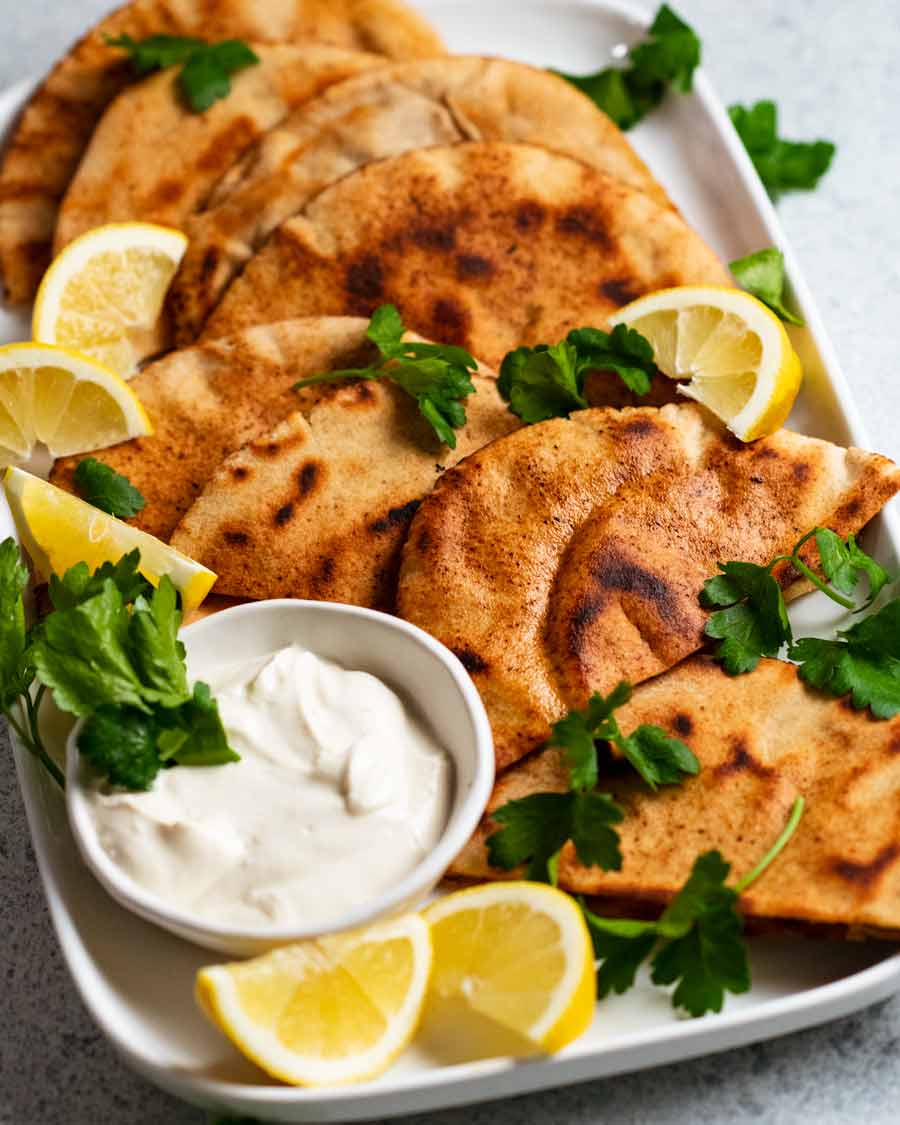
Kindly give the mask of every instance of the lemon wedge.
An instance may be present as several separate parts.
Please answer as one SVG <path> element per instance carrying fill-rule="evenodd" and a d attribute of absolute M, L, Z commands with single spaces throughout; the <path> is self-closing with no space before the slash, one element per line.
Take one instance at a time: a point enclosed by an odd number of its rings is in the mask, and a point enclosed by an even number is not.
<path fill-rule="evenodd" d="M 784 424 L 796 399 L 802 379 L 801 363 L 779 318 L 759 300 L 744 291 L 730 288 L 685 286 L 651 293 L 622 308 L 610 320 L 611 325 L 622 323 L 640 332 L 653 346 L 656 365 L 667 377 L 690 380 L 679 387 L 680 392 L 706 406 L 742 441 L 749 442 L 774 432 Z"/>
<path fill-rule="evenodd" d="M 342 1084 L 371 1078 L 382 1072 L 408 1043 L 416 1030 L 425 998 L 432 957 L 428 926 L 420 917 L 412 915 L 355 932 L 333 935 L 288 946 L 251 960 L 200 969 L 195 987 L 200 1006 L 235 1045 L 270 1075 L 296 1085 Z"/>
<path fill-rule="evenodd" d="M 33 335 L 36 340 L 62 345 L 95 358 L 127 379 L 136 371 L 138 359 L 162 350 L 164 342 L 158 325 L 164 298 L 189 242 L 182 232 L 152 224 L 131 222 L 111 224 L 91 230 L 66 246 L 49 267 L 38 290 L 33 317 Z"/>
<path fill-rule="evenodd" d="M 556 1052 L 582 1034 L 592 1021 L 596 1000 L 596 980 L 592 942 L 580 908 L 571 897 L 552 887 L 530 882 L 510 882 L 484 885 L 450 894 L 427 909 L 423 915 L 431 927 L 434 961 L 427 1008 L 463 1004 L 518 1037 L 531 1051 Z"/>
<path fill-rule="evenodd" d="M 90 451 L 153 432 L 152 426 L 136 395 L 115 372 L 82 355 L 45 344 L 14 344 L 0 347 L 0 465 L 30 458 L 37 442 L 44 442 L 54 457 Z"/>
<path fill-rule="evenodd" d="M 114 562 L 137 547 L 140 551 L 140 571 L 155 586 L 162 575 L 167 574 L 181 594 L 185 614 L 196 608 L 203 600 L 216 580 L 214 573 L 154 537 L 103 512 L 82 500 L 21 469 L 11 468 L 5 472 L 4 486 L 18 534 L 39 576 L 46 581 L 52 572 L 61 576 L 66 570 L 84 560 L 92 571 L 107 561 Z"/>

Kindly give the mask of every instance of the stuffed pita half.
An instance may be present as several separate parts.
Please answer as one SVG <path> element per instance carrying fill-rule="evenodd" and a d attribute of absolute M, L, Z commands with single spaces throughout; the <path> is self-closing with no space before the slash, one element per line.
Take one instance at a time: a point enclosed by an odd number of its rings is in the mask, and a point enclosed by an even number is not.
<path fill-rule="evenodd" d="M 730 882 L 736 881 L 762 858 L 783 829 L 796 796 L 805 797 L 804 816 L 786 849 L 740 899 L 740 911 L 748 920 L 842 928 L 851 937 L 900 935 L 900 716 L 881 722 L 803 684 L 792 665 L 764 659 L 753 673 L 732 678 L 708 657 L 695 657 L 636 689 L 631 702 L 615 713 L 624 733 L 647 722 L 688 743 L 702 765 L 698 775 L 651 793 L 630 767 L 611 759 L 602 770 L 600 789 L 613 795 L 627 814 L 618 829 L 624 863 L 618 872 L 582 867 L 568 843 L 560 856 L 559 883 L 565 890 L 595 896 L 594 909 L 640 917 L 656 915 L 683 885 L 698 854 L 716 848 L 732 866 Z M 567 788 L 567 772 L 556 749 L 549 749 L 519 763 L 499 780 L 489 804 L 490 812 L 514 798 Z M 487 866 L 484 838 L 498 826 L 488 818 L 452 868 L 452 874 L 478 879 L 510 877 Z"/>
<path fill-rule="evenodd" d="M 618 128 L 582 92 L 548 71 L 505 60 L 454 56 L 392 65 L 345 81 L 296 111 L 268 133 L 217 185 L 208 209 L 192 218 L 188 230 L 191 242 L 170 296 L 178 344 L 192 343 L 227 286 L 273 231 L 328 185 L 367 163 L 418 148 L 468 141 L 519 141 L 537 144 L 574 157 L 642 191 L 666 208 L 669 200 Z"/>
<path fill-rule="evenodd" d="M 49 260 L 58 207 L 105 106 L 134 78 L 124 52 L 109 45 L 107 39 L 127 34 L 138 40 L 157 34 L 191 36 L 216 41 L 235 37 L 258 43 L 317 41 L 397 58 L 426 57 L 443 53 L 441 42 L 427 23 L 401 0 L 266 0 L 265 4 L 239 0 L 135 0 L 104 18 L 60 60 L 30 100 L 8 145 L 0 171 L 0 265 L 9 301 L 24 302 L 32 299 Z"/>
<path fill-rule="evenodd" d="M 697 601 L 705 579 L 716 573 L 718 561 L 741 560 L 762 564 L 790 550 L 802 534 L 821 524 L 845 536 L 863 526 L 900 487 L 900 470 L 886 458 L 781 430 L 748 446 L 735 440 L 696 405 L 668 405 L 660 409 L 588 410 L 520 430 L 473 455 L 445 475 L 415 516 L 404 552 L 398 595 L 399 615 L 423 627 L 456 652 L 473 676 L 492 722 L 498 768 L 504 768 L 545 741 L 551 723 L 598 691 L 607 693 L 622 679 L 637 684 L 676 664 L 701 646 L 707 615 Z M 798 576 L 781 572 L 785 584 Z"/>
<path fill-rule="evenodd" d="M 215 338 L 273 318 L 309 315 L 369 315 L 383 302 L 395 303 L 410 328 L 436 341 L 461 345 L 494 367 L 519 344 L 554 343 L 575 326 L 604 324 L 611 312 L 643 293 L 666 286 L 695 283 L 728 284 L 728 273 L 699 236 L 672 210 L 629 185 L 568 157 L 531 145 L 488 142 L 428 148 L 368 165 L 323 191 L 300 215 L 282 225 L 230 288 L 205 328 L 204 338 Z"/>

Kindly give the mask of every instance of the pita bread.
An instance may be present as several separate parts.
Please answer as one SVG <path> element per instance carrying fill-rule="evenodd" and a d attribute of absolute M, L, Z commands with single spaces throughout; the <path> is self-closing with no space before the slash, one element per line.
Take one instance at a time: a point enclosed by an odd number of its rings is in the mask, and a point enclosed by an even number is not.
<path fill-rule="evenodd" d="M 717 572 L 718 560 L 739 559 L 761 564 L 790 549 L 804 532 L 823 524 L 844 535 L 861 528 L 900 487 L 900 470 L 886 458 L 781 430 L 748 446 L 736 441 L 699 407 L 685 404 L 653 408 L 588 410 L 526 428 L 478 452 L 446 474 L 415 516 L 404 552 L 398 595 L 399 615 L 423 627 L 458 654 L 477 684 L 492 723 L 498 767 L 504 768 L 545 741 L 551 723 L 572 708 L 584 706 L 592 691 L 609 692 L 621 679 L 636 684 L 672 666 L 702 646 L 706 615 L 697 601 L 704 580 Z"/>
<path fill-rule="evenodd" d="M 218 184 L 209 208 L 189 222 L 190 244 L 169 300 L 176 319 L 176 340 L 183 345 L 193 341 L 229 283 L 275 229 L 332 182 L 367 163 L 418 148 L 475 140 L 527 141 L 573 156 L 645 192 L 664 206 L 670 206 L 667 197 L 614 123 L 570 83 L 544 70 L 504 60 L 457 56 L 398 64 L 348 80 L 288 116 L 278 127 L 270 131 Z"/>
<path fill-rule="evenodd" d="M 54 245 L 55 254 L 80 234 L 107 223 L 132 220 L 154 222 L 183 230 L 189 214 L 204 205 L 213 186 L 251 144 L 298 105 L 319 94 L 326 86 L 385 62 L 380 56 L 315 44 L 254 46 L 260 62 L 233 76 L 231 93 L 200 115 L 187 109 L 177 87 L 178 68 L 170 68 L 122 91 L 104 113 L 62 203 L 58 217 Z"/>
<path fill-rule="evenodd" d="M 446 467 L 522 424 L 506 409 L 492 378 L 474 376 L 477 392 L 466 399 L 468 425 L 458 432 L 454 451 L 440 444 L 412 398 L 391 382 L 371 381 L 331 386 L 313 407 L 298 412 L 224 461 L 173 533 L 171 544 L 198 561 L 215 562 L 217 593 L 256 599 L 290 597 L 337 601 L 384 610 L 393 610 L 401 548 L 416 508 Z"/>
<path fill-rule="evenodd" d="M 598 896 L 597 910 L 651 916 L 679 890 L 699 853 L 716 848 L 732 865 L 732 882 L 751 869 L 764 855 L 783 828 L 795 798 L 802 794 L 807 802 L 800 825 L 784 852 L 741 898 L 740 910 L 749 919 L 849 927 L 851 934 L 900 937 L 900 717 L 880 722 L 804 685 L 792 665 L 765 659 L 752 674 L 730 678 L 707 657 L 695 657 L 637 689 L 631 702 L 616 714 L 626 733 L 643 723 L 655 724 L 687 742 L 702 764 L 698 776 L 652 794 L 629 767 L 608 766 L 599 788 L 612 793 L 627 812 L 619 829 L 624 863 L 619 873 L 580 866 L 569 843 L 562 851 L 558 883 L 569 891 Z M 488 807 L 491 811 L 512 798 L 568 787 L 558 750 L 547 750 L 517 765 L 499 780 Z M 481 879 L 510 875 L 487 867 L 484 839 L 496 826 L 487 820 L 451 869 L 455 875 Z"/>
<path fill-rule="evenodd" d="M 326 189 L 300 215 L 283 224 L 230 288 L 205 328 L 204 339 L 228 334 L 262 321 L 297 315 L 369 315 L 382 302 L 396 303 L 407 325 L 431 339 L 461 345 L 495 368 L 515 345 L 558 341 L 573 327 L 589 324 L 602 327 L 611 312 L 641 294 L 664 286 L 694 283 L 729 284 L 728 273 L 698 235 L 673 211 L 626 184 L 573 159 L 530 145 L 493 142 L 461 144 L 420 150 L 366 166 Z"/>
<path fill-rule="evenodd" d="M 427 23 L 401 0 L 201 0 L 135 0 L 103 19 L 57 64 L 29 102 L 10 141 L 0 171 L 0 264 L 9 300 L 20 303 L 32 299 L 49 260 L 57 209 L 105 106 L 133 79 L 131 68 L 122 51 L 108 45 L 105 38 L 129 34 L 139 40 L 154 34 L 193 36 L 213 41 L 236 37 L 259 43 L 318 41 L 395 58 L 426 57 L 443 53 L 441 42 Z"/>
<path fill-rule="evenodd" d="M 353 318 L 322 318 L 263 326 L 230 339 L 175 352 L 142 370 L 130 383 L 156 427 L 152 436 L 136 439 L 91 454 L 130 479 L 146 498 L 146 506 L 131 522 L 165 541 L 223 460 L 247 442 L 274 427 L 302 401 L 291 388 L 296 381 L 320 372 L 370 363 L 375 351 L 366 339 L 367 321 Z M 54 484 L 75 492 L 73 474 L 81 456 L 57 460 L 50 477 Z"/>

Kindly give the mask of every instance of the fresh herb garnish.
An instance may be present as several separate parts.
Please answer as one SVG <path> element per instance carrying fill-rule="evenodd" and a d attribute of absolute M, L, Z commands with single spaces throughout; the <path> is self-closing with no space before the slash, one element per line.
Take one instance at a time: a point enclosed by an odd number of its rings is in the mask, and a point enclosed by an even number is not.
<path fill-rule="evenodd" d="M 94 458 L 85 458 L 79 462 L 74 473 L 74 481 L 80 495 L 89 503 L 107 513 L 120 518 L 131 518 L 144 508 L 145 500 L 140 491 L 131 484 L 127 477 L 116 472 L 108 466 Z"/>
<path fill-rule="evenodd" d="M 640 333 L 623 325 L 616 325 L 610 333 L 587 327 L 572 330 L 564 341 L 552 346 L 520 347 L 507 354 L 501 365 L 497 386 L 500 393 L 509 403 L 512 412 L 530 424 L 556 417 L 566 417 L 572 412 L 589 406 L 583 390 L 590 371 L 608 371 L 617 374 L 628 389 L 639 395 L 647 394 L 656 371 L 652 346 Z"/>
<path fill-rule="evenodd" d="M 466 413 L 463 400 L 475 391 L 470 372 L 477 370 L 477 362 L 465 349 L 455 346 L 404 341 L 405 328 L 398 310 L 393 304 L 379 306 L 372 317 L 366 334 L 379 350 L 382 358 L 369 367 L 328 372 L 302 380 L 294 385 L 294 390 L 350 378 L 373 379 L 388 378 L 417 401 L 420 412 L 432 427 L 440 441 L 452 449 L 456 447 L 456 431 L 466 424 Z"/>
<path fill-rule="evenodd" d="M 503 826 L 487 839 L 489 864 L 494 867 L 509 870 L 528 862 L 527 879 L 554 883 L 559 853 L 567 841 L 572 840 L 579 861 L 587 866 L 597 865 L 606 870 L 620 870 L 621 862 L 618 834 L 612 826 L 622 821 L 624 814 L 608 794 L 575 790 L 565 793 L 538 793 L 508 802 L 491 814 L 491 818 Z"/>
<path fill-rule="evenodd" d="M 0 543 L 0 711 L 26 748 L 41 764 L 60 787 L 64 788 L 65 782 L 62 772 L 47 752 L 40 734 L 38 718 L 41 702 L 45 689 L 41 684 L 32 696 L 35 673 L 30 650 L 31 636 L 26 628 L 23 596 L 28 580 L 28 570 L 22 563 L 17 543 L 10 537 Z"/>
<path fill-rule="evenodd" d="M 630 49 L 627 68 L 608 67 L 594 74 L 579 76 L 556 72 L 581 90 L 623 130 L 630 129 L 659 104 L 670 86 L 682 92 L 689 92 L 692 88 L 693 74 L 701 59 L 701 43 L 694 30 L 665 3 L 657 11 L 646 40 Z"/>
<path fill-rule="evenodd" d="M 28 576 L 13 538 L 0 543 L 0 709 L 23 742 L 62 787 L 65 778 L 42 744 L 38 723 L 39 702 L 49 687 L 59 708 L 87 719 L 79 737 L 79 749 L 111 783 L 137 789 L 148 788 L 159 769 L 168 762 L 189 765 L 212 765 L 238 760 L 227 741 L 214 698 L 205 684 L 188 685 L 184 648 L 177 636 L 181 620 L 177 590 L 166 575 L 155 590 L 138 572 L 138 550 L 91 573 L 84 562 L 49 580 L 53 611 L 26 634 L 23 595 Z M 36 680 L 39 686 L 33 698 L 30 689 Z"/>
<path fill-rule="evenodd" d="M 811 142 L 794 142 L 781 139 L 777 132 L 777 107 L 773 101 L 763 100 L 748 108 L 738 104 L 729 107 L 730 118 L 764 185 L 773 199 L 786 190 L 813 189 L 830 166 L 836 150 L 833 143 L 822 140 Z"/>
<path fill-rule="evenodd" d="M 776 313 L 783 321 L 800 326 L 804 324 L 803 320 L 785 306 L 783 298 L 785 281 L 785 267 L 783 253 L 774 247 L 769 247 L 731 262 L 729 268 L 736 281 L 747 291 L 755 296 Z"/>
<path fill-rule="evenodd" d="M 790 840 L 802 816 L 805 801 L 800 796 L 794 803 L 786 827 L 765 857 L 732 888 L 725 885 L 731 867 L 716 850 L 699 855 L 685 884 L 657 922 L 602 918 L 584 909 L 599 964 L 597 975 L 599 997 L 625 992 L 633 986 L 638 968 L 655 949 L 650 965 L 652 982 L 660 985 L 677 984 L 672 997 L 673 1005 L 695 1017 L 721 1011 L 726 991 L 737 995 L 750 989 L 750 978 L 741 917 L 737 909 L 739 897 L 768 867 Z"/>
<path fill-rule="evenodd" d="M 619 870 L 622 865 L 618 834 L 612 826 L 622 821 L 623 814 L 610 795 L 594 792 L 598 783 L 597 743 L 612 743 L 617 747 L 652 789 L 683 780 L 683 775 L 698 773 L 699 762 L 683 741 L 668 737 L 660 727 L 644 724 L 625 737 L 612 713 L 630 699 L 631 687 L 623 681 L 606 698 L 595 692 L 584 711 L 573 711 L 553 726 L 548 744 L 562 749 L 569 774 L 569 792 L 560 793 L 538 793 L 508 802 L 490 815 L 502 827 L 487 839 L 490 865 L 508 870 L 527 862 L 529 879 L 554 883 L 559 853 L 566 842 L 571 839 L 580 862 L 587 866 L 597 865 L 606 870 Z"/>
<path fill-rule="evenodd" d="M 140 77 L 174 65 L 183 64 L 178 79 L 179 88 L 194 113 L 203 113 L 215 102 L 228 96 L 231 90 L 230 75 L 259 62 L 259 58 L 244 41 L 236 39 L 210 44 L 197 38 L 160 35 L 154 35 L 138 42 L 131 35 L 123 35 L 117 38 L 106 37 L 107 44 L 128 51 L 133 69 Z"/>
<path fill-rule="evenodd" d="M 598 742 L 614 745 L 636 770 L 651 789 L 655 790 L 661 785 L 681 783 L 685 775 L 696 775 L 699 770 L 699 762 L 688 746 L 677 738 L 669 737 L 661 727 L 643 723 L 627 736 L 623 735 L 613 712 L 631 699 L 632 689 L 626 682 L 622 682 L 605 698 L 599 693 L 593 693 L 585 710 L 571 712 L 563 719 L 554 724 L 548 744 L 562 748 L 572 787 L 584 790 L 593 788 L 598 782 Z"/>
<path fill-rule="evenodd" d="M 719 564 L 720 574 L 705 581 L 700 600 L 707 607 L 722 607 L 711 615 L 705 629 L 706 635 L 721 641 L 715 655 L 731 676 L 755 670 L 761 657 L 776 656 L 784 644 L 792 644 L 793 638 L 782 591 L 772 572 L 779 563 L 788 563 L 828 597 L 846 609 L 861 611 L 869 606 L 889 579 L 887 572 L 860 548 L 852 534 L 844 542 L 834 531 L 816 527 L 797 542 L 789 555 L 778 556 L 765 566 L 746 562 L 731 561 Z M 816 540 L 825 581 L 813 572 L 800 555 L 802 548 L 812 537 Z M 853 592 L 862 574 L 869 579 L 869 598 L 861 607 L 844 594 Z"/>
<path fill-rule="evenodd" d="M 799 663 L 798 673 L 802 679 L 819 689 L 835 696 L 850 694 L 853 706 L 858 709 L 869 708 L 875 717 L 885 719 L 900 713 L 900 599 L 893 599 L 878 611 L 837 634 L 837 639 L 831 640 L 809 637 L 800 638 L 789 650 L 789 657 Z"/>

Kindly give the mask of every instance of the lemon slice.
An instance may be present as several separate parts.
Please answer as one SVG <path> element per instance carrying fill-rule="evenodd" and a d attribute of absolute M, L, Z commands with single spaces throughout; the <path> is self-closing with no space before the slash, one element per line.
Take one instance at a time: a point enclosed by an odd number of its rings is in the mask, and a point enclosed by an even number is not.
<path fill-rule="evenodd" d="M 428 926 L 420 917 L 413 915 L 358 931 L 290 945 L 255 959 L 201 969 L 197 977 L 197 1000 L 208 1015 L 245 1055 L 275 1078 L 297 1085 L 341 1084 L 368 1079 L 382 1072 L 407 1044 L 416 1030 L 425 998 L 432 957 Z"/>
<path fill-rule="evenodd" d="M 678 386 L 680 392 L 710 408 L 740 440 L 748 442 L 774 432 L 786 421 L 803 380 L 800 361 L 779 318 L 751 294 L 732 288 L 686 286 L 654 292 L 622 308 L 609 320 L 612 325 L 623 323 L 644 335 L 653 346 L 656 365 L 669 377 L 691 380 Z"/>
<path fill-rule="evenodd" d="M 185 615 L 200 604 L 216 580 L 214 573 L 154 537 L 103 512 L 82 500 L 21 469 L 11 468 L 6 471 L 4 485 L 18 534 L 39 576 L 46 581 L 52 572 L 61 575 L 68 569 L 84 560 L 92 571 L 107 561 L 115 562 L 137 547 L 141 554 L 140 571 L 155 586 L 162 575 L 167 574 L 181 594 Z"/>
<path fill-rule="evenodd" d="M 435 958 L 427 1005 L 462 1003 L 520 1038 L 536 1051 L 555 1052 L 581 1035 L 592 1021 L 596 999 L 596 979 L 591 939 L 580 908 L 571 897 L 552 887 L 524 881 L 483 885 L 448 895 L 423 913 L 430 926 Z"/>
<path fill-rule="evenodd" d="M 37 442 L 45 443 L 54 457 L 86 452 L 152 433 L 152 426 L 138 399 L 123 380 L 111 370 L 84 356 L 46 344 L 15 344 L 0 347 L 0 465 L 30 458 Z"/>
<path fill-rule="evenodd" d="M 138 359 L 162 350 L 164 343 L 159 326 L 160 314 L 166 293 L 189 242 L 181 232 L 147 223 L 118 223 L 95 228 L 68 244 L 52 263 L 40 284 L 33 315 L 33 335 L 36 340 L 68 347 L 95 358 L 126 378 L 135 373 Z"/>

